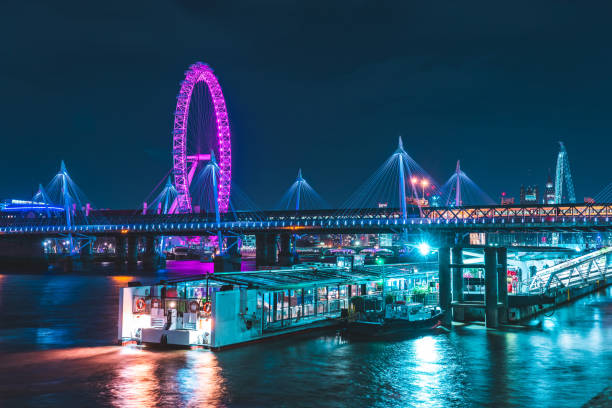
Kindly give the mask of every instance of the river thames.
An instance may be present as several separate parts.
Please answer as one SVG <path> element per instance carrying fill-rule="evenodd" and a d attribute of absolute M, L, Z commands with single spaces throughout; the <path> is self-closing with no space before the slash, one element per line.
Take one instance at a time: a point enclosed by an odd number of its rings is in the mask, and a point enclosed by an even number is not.
<path fill-rule="evenodd" d="M 487 330 L 481 325 L 455 326 L 450 332 L 443 329 L 421 336 L 385 341 L 350 341 L 332 332 L 285 338 L 215 353 L 204 350 L 152 350 L 133 346 L 123 347 L 116 345 L 119 289 L 132 280 L 148 283 L 185 274 L 190 264 L 175 265 L 155 276 L 129 276 L 108 274 L 103 271 L 96 274 L 55 274 L 37 275 L 8 273 L 0 275 L 0 406 L 102 406 L 133 407 L 151 406 L 320 407 L 482 407 L 579 407 L 612 382 L 612 292 L 599 293 L 580 300 L 547 316 L 541 316 L 524 327 Z"/>

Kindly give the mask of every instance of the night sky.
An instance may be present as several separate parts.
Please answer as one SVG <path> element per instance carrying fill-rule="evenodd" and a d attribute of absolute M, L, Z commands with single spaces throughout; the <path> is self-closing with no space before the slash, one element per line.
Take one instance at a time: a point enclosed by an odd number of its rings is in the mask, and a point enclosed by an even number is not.
<path fill-rule="evenodd" d="M 442 184 L 452 173 L 458 158 L 464 171 L 497 201 L 502 190 L 517 198 L 520 184 L 545 184 L 548 169 L 554 172 L 559 140 L 566 142 L 578 200 L 595 194 L 612 181 L 612 31 L 610 2 L 548 1 L 507 2 L 349 1 L 190 1 L 52 2 L 11 1 L 3 4 L 0 22 L 2 49 L 0 72 L 2 142 L 0 198 L 30 198 L 39 182 L 48 183 L 64 158 L 72 177 L 97 207 L 136 208 L 170 168 L 172 115 L 184 70 L 195 61 L 205 61 L 216 70 L 228 104 L 232 130 L 234 180 L 262 209 L 274 206 L 301 167 L 307 180 L 332 204 L 339 205 L 396 149 L 397 136 L 402 134 L 407 152 Z"/>

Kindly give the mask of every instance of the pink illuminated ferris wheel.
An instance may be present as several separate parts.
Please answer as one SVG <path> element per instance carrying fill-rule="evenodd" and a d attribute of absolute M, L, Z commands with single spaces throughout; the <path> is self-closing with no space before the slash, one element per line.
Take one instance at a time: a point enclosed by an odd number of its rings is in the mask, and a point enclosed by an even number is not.
<path fill-rule="evenodd" d="M 201 62 L 195 62 L 185 73 L 185 78 L 181 83 L 174 115 L 173 138 L 173 163 L 174 181 L 178 196 L 170 212 L 189 213 L 200 207 L 204 210 L 210 210 L 210 199 L 206 205 L 206 200 L 202 195 L 202 187 L 196 182 L 205 165 L 215 161 L 218 167 L 218 174 L 215 178 L 216 201 L 220 212 L 224 213 L 228 211 L 231 185 L 231 139 L 229 121 L 225 100 L 219 83 L 211 67 Z"/>

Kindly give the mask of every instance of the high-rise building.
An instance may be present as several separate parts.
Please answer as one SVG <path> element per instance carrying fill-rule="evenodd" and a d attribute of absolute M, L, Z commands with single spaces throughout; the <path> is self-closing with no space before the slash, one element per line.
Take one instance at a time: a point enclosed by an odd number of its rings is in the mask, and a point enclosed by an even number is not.
<path fill-rule="evenodd" d="M 526 186 L 526 187 L 522 185 L 520 189 L 520 204 L 534 204 L 538 203 L 538 187 L 535 185 L 530 186 Z"/>
<path fill-rule="evenodd" d="M 545 192 L 544 203 L 547 204 L 554 204 L 555 202 L 555 188 L 549 171 L 547 182 L 545 186 Z"/>

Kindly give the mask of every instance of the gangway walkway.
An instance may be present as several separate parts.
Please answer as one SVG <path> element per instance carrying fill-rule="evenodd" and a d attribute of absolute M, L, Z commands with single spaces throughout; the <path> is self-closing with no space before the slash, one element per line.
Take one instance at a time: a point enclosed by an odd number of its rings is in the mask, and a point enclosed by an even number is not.
<path fill-rule="evenodd" d="M 538 272 L 532 278 L 528 289 L 532 293 L 550 293 L 553 289 L 579 287 L 609 278 L 612 274 L 612 247 L 605 247 L 545 269 Z"/>

